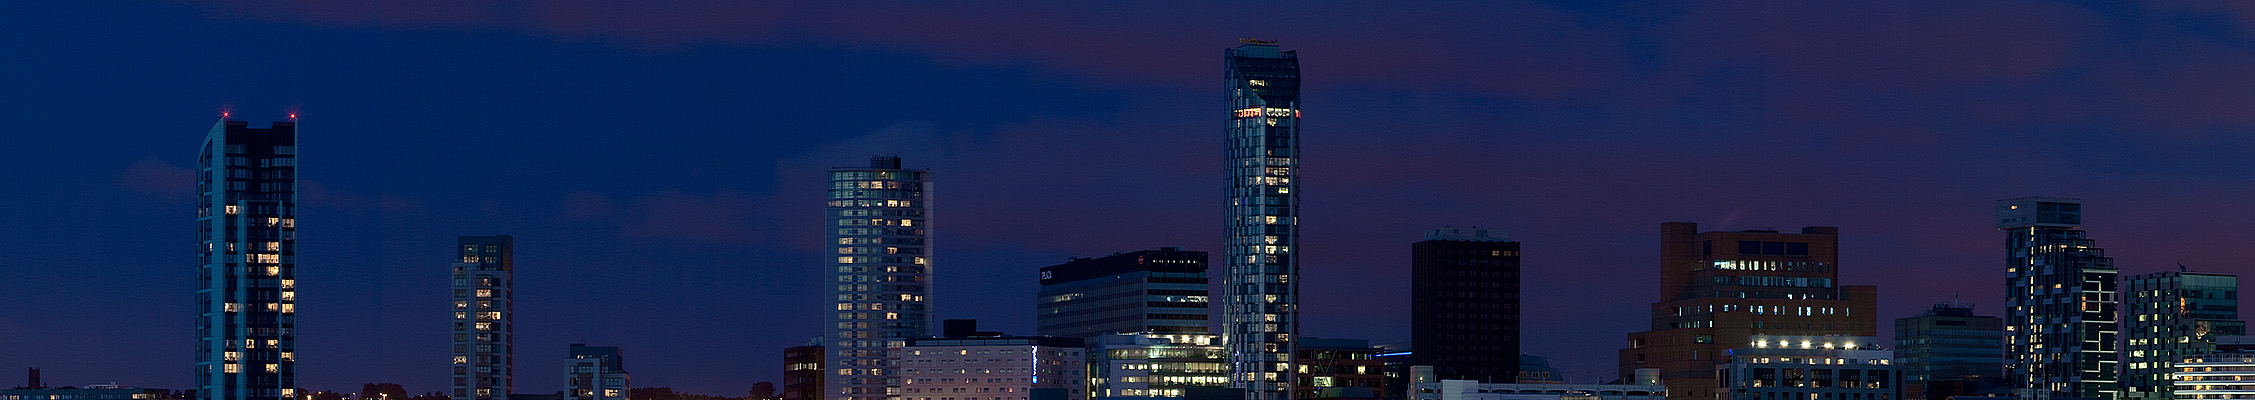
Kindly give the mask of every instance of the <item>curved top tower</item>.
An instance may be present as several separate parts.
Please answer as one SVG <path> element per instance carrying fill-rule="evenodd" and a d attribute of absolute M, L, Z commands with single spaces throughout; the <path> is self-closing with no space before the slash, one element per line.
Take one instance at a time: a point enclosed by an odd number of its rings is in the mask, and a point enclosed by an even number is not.
<path fill-rule="evenodd" d="M 1294 381 L 1292 359 L 1298 327 L 1297 188 L 1300 74 L 1295 52 L 1282 50 L 1271 41 L 1245 39 L 1241 45 L 1225 51 L 1225 90 L 1229 111 L 1226 128 L 1227 196 L 1228 205 L 1224 279 L 1225 290 L 1223 330 L 1229 347 L 1232 381 L 1245 390 L 1247 400 L 1288 400 Z"/>

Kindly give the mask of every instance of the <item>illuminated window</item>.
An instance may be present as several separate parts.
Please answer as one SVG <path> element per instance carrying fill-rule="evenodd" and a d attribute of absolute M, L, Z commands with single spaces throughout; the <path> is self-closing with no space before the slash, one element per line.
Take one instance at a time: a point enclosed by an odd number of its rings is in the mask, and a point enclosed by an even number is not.
<path fill-rule="evenodd" d="M 225 214 L 229 215 L 233 215 L 238 214 L 238 206 L 234 205 L 225 205 L 224 210 Z M 233 370 L 228 372 L 234 372 Z"/>
<path fill-rule="evenodd" d="M 239 373 L 239 365 L 230 363 L 224 365 L 223 371 L 226 373 Z"/>

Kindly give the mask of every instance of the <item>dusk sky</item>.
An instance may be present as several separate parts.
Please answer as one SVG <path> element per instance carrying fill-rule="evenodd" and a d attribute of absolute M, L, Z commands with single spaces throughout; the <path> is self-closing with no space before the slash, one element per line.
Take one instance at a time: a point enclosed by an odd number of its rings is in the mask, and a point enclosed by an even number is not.
<path fill-rule="evenodd" d="M 1610 380 L 1625 334 L 1645 329 L 1657 288 L 1659 223 L 1694 220 L 1706 231 L 1840 226 L 1842 283 L 1879 286 L 1883 324 L 1953 298 L 2001 313 L 2005 240 L 1989 216 L 1994 199 L 2039 195 L 2084 198 L 2087 230 L 2128 275 L 2178 268 L 2255 275 L 2255 74 L 2255 2 L 1789 1 L 1674 2 L 1230 2 L 1158 5 L 1141 2 L 643 2 L 0 1 L 0 114 L 11 120 L 0 166 L 0 378 L 37 366 L 55 386 L 110 382 L 175 390 L 191 387 L 195 272 L 193 167 L 198 144 L 223 110 L 259 126 L 301 113 L 299 387 L 352 391 L 369 382 L 398 382 L 415 394 L 448 388 L 451 247 L 457 235 L 515 234 L 519 393 L 562 390 L 565 347 L 574 342 L 623 347 L 635 385 L 741 397 L 756 381 L 781 381 L 780 351 L 822 334 L 825 170 L 887 152 L 934 173 L 935 314 L 980 320 L 986 329 L 1031 334 L 1037 268 L 1077 257 L 1171 246 L 1220 252 L 1224 208 L 1222 50 L 1254 36 L 1299 52 L 1304 79 L 1303 335 L 1407 342 L 1409 242 L 1446 225 L 1500 228 L 1524 245 L 1524 351 L 1547 357 L 1574 382 Z"/>

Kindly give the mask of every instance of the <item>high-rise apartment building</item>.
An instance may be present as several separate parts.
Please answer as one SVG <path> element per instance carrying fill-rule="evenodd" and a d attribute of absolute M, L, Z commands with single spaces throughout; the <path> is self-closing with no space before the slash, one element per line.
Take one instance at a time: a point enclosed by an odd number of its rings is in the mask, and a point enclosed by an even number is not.
<path fill-rule="evenodd" d="M 1295 51 L 1283 51 L 1271 41 L 1245 39 L 1241 45 L 1225 51 L 1225 89 L 1229 110 L 1226 147 L 1228 202 L 1224 272 L 1223 331 L 1236 384 L 1245 391 L 1247 400 L 1286 400 L 1292 395 L 1294 342 L 1298 332 L 1298 220 L 1298 137 L 1300 74 Z"/>
<path fill-rule="evenodd" d="M 623 355 L 617 346 L 589 346 L 574 343 L 570 347 L 567 360 L 568 370 L 567 393 L 574 400 L 625 400 L 629 398 L 631 379 L 630 373 L 623 367 Z"/>
<path fill-rule="evenodd" d="M 295 222 L 296 208 L 296 122 L 276 122 L 266 128 L 252 128 L 244 121 L 222 119 L 210 129 L 198 157 L 197 237 L 199 241 L 197 303 L 196 381 L 199 398 L 214 400 L 281 400 L 295 397 L 294 352 L 295 280 L 297 273 Z"/>
<path fill-rule="evenodd" d="M 1661 224 L 1661 301 L 1652 304 L 1650 331 L 1630 334 L 1627 348 L 1620 352 L 1620 376 L 1626 378 L 1643 368 L 1656 368 L 1671 400 L 1717 399 L 1716 365 L 1729 349 L 1756 346 L 1755 336 L 1876 336 L 1876 289 L 1871 286 L 1838 286 L 1838 227 L 1804 227 L 1797 234 L 1763 230 L 1728 232 L 1698 232 L 1695 223 L 1675 222 Z"/>
<path fill-rule="evenodd" d="M 2173 381 L 2171 374 L 2180 371 L 2173 365 L 2188 356 L 2215 353 L 2217 337 L 2246 335 L 2246 322 L 2239 319 L 2237 275 L 2229 274 L 2176 271 L 2131 276 L 2127 281 L 2124 324 L 2127 350 L 2124 358 L 2123 397 L 2129 400 L 2172 399 Z"/>
<path fill-rule="evenodd" d="M 2010 383 L 2022 399 L 2071 398 L 2115 398 L 2119 392 L 2117 375 L 2119 365 L 2118 270 L 2081 228 L 2081 200 L 2066 198 L 2024 197 L 1996 202 L 1997 228 L 2007 232 L 2006 353 Z"/>
<path fill-rule="evenodd" d="M 1972 396 L 2003 383 L 2003 321 L 2000 317 L 1976 315 L 1972 308 L 1951 304 L 1937 304 L 1920 315 L 1895 319 L 1895 364 L 1901 373 L 1905 398 L 1942 400 L 1957 396 Z"/>
<path fill-rule="evenodd" d="M 515 382 L 513 378 L 513 240 L 510 235 L 459 237 L 453 267 L 454 300 L 453 307 L 453 400 L 507 400 Z"/>
<path fill-rule="evenodd" d="M 1500 231 L 1475 228 L 1445 228 L 1429 231 L 1424 240 L 1411 245 L 1411 364 L 1433 366 L 1436 379 L 1509 383 L 1515 381 L 1520 353 L 1519 321 L 1520 243 L 1503 238 Z"/>
<path fill-rule="evenodd" d="M 931 278 L 928 239 L 929 171 L 904 169 L 901 157 L 875 156 L 867 168 L 836 168 L 829 171 L 828 242 L 836 251 L 828 264 L 833 277 L 827 291 L 834 309 L 828 311 L 825 342 L 830 370 L 826 398 L 838 400 L 882 400 L 894 395 L 900 380 L 890 352 L 905 345 L 908 339 L 927 335 L 931 322 L 927 301 Z"/>
<path fill-rule="evenodd" d="M 1042 287 L 1037 295 L 1037 324 L 1039 335 L 1089 339 L 1114 333 L 1208 333 L 1208 296 L 1207 253 L 1168 247 L 1093 258 L 1079 258 L 1040 270 Z"/>

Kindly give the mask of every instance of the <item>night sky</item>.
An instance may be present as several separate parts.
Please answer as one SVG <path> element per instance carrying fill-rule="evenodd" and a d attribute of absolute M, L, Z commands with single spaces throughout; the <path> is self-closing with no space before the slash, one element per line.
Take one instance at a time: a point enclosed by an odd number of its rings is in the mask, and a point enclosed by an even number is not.
<path fill-rule="evenodd" d="M 1623 335 L 1646 328 L 1648 303 L 1657 300 L 1658 223 L 1695 220 L 1708 230 L 1841 226 L 1843 283 L 1879 285 L 1884 321 L 1959 297 L 1990 315 L 2001 311 L 2004 239 L 1989 219 L 1993 199 L 2037 195 L 2085 198 L 2089 233 L 2129 275 L 2177 268 L 2255 274 L 2255 35 L 2255 2 L 1431 2 L 1238 2 L 1160 7 L 1141 2 L 907 3 L 624 2 L 562 1 L 485 5 L 392 0 L 380 2 L 126 1 L 0 1 L 0 113 L 10 121 L 0 159 L 0 375 L 39 366 L 56 386 L 104 382 L 177 389 L 191 385 L 194 276 L 192 166 L 199 141 L 224 109 L 259 126 L 301 112 L 300 387 L 356 391 L 363 382 L 399 382 L 415 393 L 446 389 L 451 246 L 456 235 L 516 235 L 520 393 L 561 390 L 565 347 L 574 342 L 624 347 L 636 384 L 739 397 L 757 381 L 781 381 L 780 350 L 821 334 L 824 170 L 891 152 L 935 173 L 936 314 L 981 320 L 990 331 L 1031 332 L 1036 269 L 1070 258 L 1168 246 L 1218 251 L 1223 209 L 1221 52 L 1242 37 L 1273 39 L 1301 54 L 1305 76 L 1304 336 L 1406 341 L 1408 244 L 1433 227 L 1474 225 L 1502 229 L 1525 244 L 1525 350 L 1548 357 L 1574 381 L 1609 380 Z"/>

